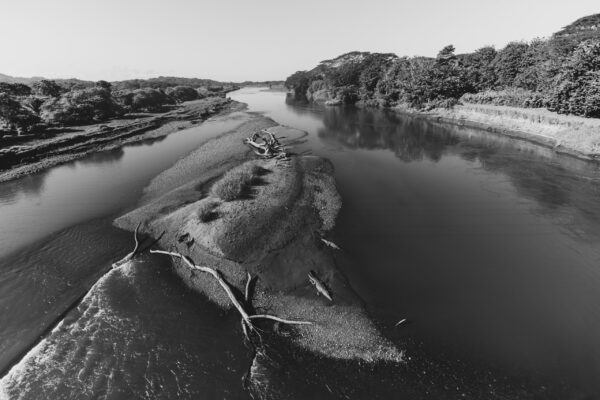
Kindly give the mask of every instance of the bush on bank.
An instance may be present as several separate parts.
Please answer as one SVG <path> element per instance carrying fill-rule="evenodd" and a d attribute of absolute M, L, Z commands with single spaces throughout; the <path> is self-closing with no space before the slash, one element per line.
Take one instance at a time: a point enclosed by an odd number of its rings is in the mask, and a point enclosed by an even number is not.
<path fill-rule="evenodd" d="M 600 23 L 600 14 L 582 18 L 546 39 L 535 39 L 529 42 L 511 42 L 499 51 L 489 45 L 468 54 L 456 54 L 453 46 L 449 45 L 440 50 L 436 57 L 398 57 L 393 54 L 354 52 L 344 54 L 332 60 L 326 60 L 310 71 L 298 71 L 287 78 L 285 86 L 298 97 L 305 97 L 309 100 L 373 106 L 388 106 L 405 105 L 420 110 L 436 107 L 447 107 L 462 101 L 475 104 L 501 105 L 532 108 L 544 107 L 559 113 L 590 117 L 600 117 L 600 32 L 597 28 Z"/>
<path fill-rule="evenodd" d="M 209 80 L 178 78 L 155 78 L 148 80 L 139 80 L 110 83 L 105 81 L 91 82 L 73 79 L 65 80 L 41 80 L 33 82 L 30 86 L 25 84 L 0 82 L 0 137 L 4 134 L 22 134 L 41 131 L 50 126 L 64 126 L 102 122 L 129 112 L 163 112 L 167 106 L 210 96 L 218 96 L 226 87 Z M 190 86 L 183 83 L 204 84 L 208 86 Z M 175 83 L 181 83 L 173 86 L 166 86 Z"/>

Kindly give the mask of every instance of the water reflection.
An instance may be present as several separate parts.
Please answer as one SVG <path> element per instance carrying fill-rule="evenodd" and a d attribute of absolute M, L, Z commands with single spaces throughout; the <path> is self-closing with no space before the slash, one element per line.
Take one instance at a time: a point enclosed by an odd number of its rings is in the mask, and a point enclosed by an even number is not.
<path fill-rule="evenodd" d="M 216 135 L 238 126 L 242 121 L 225 117 L 207 121 L 202 124 L 162 138 L 155 138 L 126 146 L 120 149 L 94 153 L 82 159 L 13 181 L 0 184 L 0 241 L 0 265 L 3 257 L 27 245 L 70 226 L 114 213 L 135 201 L 148 181 L 162 171 L 190 152 L 203 142 Z"/>
<path fill-rule="evenodd" d="M 112 164 L 117 162 L 123 157 L 125 153 L 122 147 L 114 150 L 105 151 L 91 154 L 91 155 L 85 158 L 80 160 L 80 165 L 95 164 Z"/>
<path fill-rule="evenodd" d="M 573 228 L 571 233 L 581 236 L 581 226 L 585 227 L 586 234 L 600 235 L 600 205 L 595 200 L 600 193 L 600 165 L 557 154 L 551 149 L 501 135 L 461 126 L 457 126 L 399 113 L 390 110 L 364 109 L 352 107 L 319 107 L 294 99 L 289 94 L 286 98 L 287 110 L 299 115 L 317 117 L 323 124 L 316 129 L 319 139 L 328 144 L 341 145 L 347 149 L 390 150 L 399 159 L 406 163 L 424 161 L 439 162 L 445 154 L 459 157 L 486 171 L 503 174 L 520 194 L 535 201 L 537 210 L 544 214 L 551 214 L 564 219 L 566 211 L 560 207 L 567 207 L 570 221 L 567 225 Z"/>
<path fill-rule="evenodd" d="M 251 103 L 250 111 L 263 111 L 277 121 L 310 132 L 306 147 L 314 153 L 332 159 L 336 170 L 336 181 L 344 202 L 336 227 L 335 238 L 353 262 L 345 271 L 355 289 L 366 301 L 373 314 L 406 346 L 407 341 L 418 343 L 418 350 L 412 349 L 412 365 L 438 363 L 458 379 L 497 390 L 500 380 L 522 392 L 513 398 L 579 399 L 600 397 L 600 387 L 596 378 L 600 372 L 600 303 L 600 201 L 600 165 L 556 154 L 553 150 L 493 133 L 380 110 L 317 106 L 290 100 L 278 106 L 274 95 L 243 98 Z M 400 331 L 392 325 L 406 316 L 413 322 Z M 445 374 L 431 367 L 423 367 L 423 377 Z M 566 382 L 565 393 L 555 387 Z"/>
<path fill-rule="evenodd" d="M 411 118 L 403 117 L 397 113 L 383 110 L 368 110 L 350 107 L 327 107 L 323 112 L 323 118 L 324 128 L 318 130 L 318 135 L 325 141 L 341 143 L 352 149 L 389 149 L 401 160 L 408 162 L 426 159 L 436 162 L 440 160 L 445 149 L 458 143 L 459 139 L 449 131 L 418 118 Z"/>
<path fill-rule="evenodd" d="M 19 197 L 38 196 L 43 191 L 45 180 L 45 174 L 36 174 L 27 176 L 17 181 L 12 181 L 4 183 L 0 185 L 0 204 L 11 204 L 16 202 Z"/>

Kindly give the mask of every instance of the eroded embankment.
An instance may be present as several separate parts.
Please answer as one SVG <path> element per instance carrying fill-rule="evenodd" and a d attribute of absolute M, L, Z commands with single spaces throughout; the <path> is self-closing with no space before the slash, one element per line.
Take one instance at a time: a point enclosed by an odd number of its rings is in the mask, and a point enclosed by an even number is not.
<path fill-rule="evenodd" d="M 333 390 L 325 384 L 335 379 L 357 379 L 360 365 L 398 365 L 403 355 L 391 342 L 384 338 L 369 317 L 363 305 L 336 266 L 335 250 L 329 247 L 321 240 L 333 226 L 341 201 L 335 187 L 332 163 L 318 157 L 294 155 L 287 162 L 257 159 L 241 141 L 259 129 L 267 129 L 276 135 L 286 137 L 287 146 L 301 139 L 306 133 L 294 129 L 278 126 L 271 120 L 255 115 L 251 120 L 237 129 L 205 144 L 159 176 L 149 186 L 140 207 L 116 220 L 117 226 L 131 231 L 141 222 L 141 230 L 160 240 L 159 244 L 164 249 L 189 256 L 195 263 L 217 269 L 242 300 L 248 272 L 256 278 L 251 298 L 245 305 L 250 313 L 266 313 L 284 318 L 311 321 L 313 325 L 275 325 L 270 321 L 258 323 L 261 329 L 274 332 L 261 334 L 262 340 L 248 374 L 249 388 L 262 397 L 287 397 L 284 387 L 286 379 L 305 380 L 306 394 L 320 393 L 325 390 Z M 207 274 L 192 270 L 182 262 L 174 261 L 175 271 L 186 284 L 223 308 L 232 309 L 231 301 L 218 283 Z M 250 178 L 238 198 L 226 202 L 215 188 L 232 175 L 244 175 L 247 170 Z M 311 270 L 329 289 L 334 296 L 331 302 L 318 294 L 307 278 Z M 265 379 L 270 374 L 278 379 Z"/>
<path fill-rule="evenodd" d="M 563 154 L 585 160 L 600 160 L 600 120 L 568 115 L 562 115 L 543 109 L 529 109 L 513 107 L 476 104 L 464 104 L 456 106 L 451 109 L 436 109 L 426 112 L 419 112 L 401 107 L 396 108 L 398 111 L 456 125 L 475 128 L 529 142 L 552 149 L 555 153 Z"/>

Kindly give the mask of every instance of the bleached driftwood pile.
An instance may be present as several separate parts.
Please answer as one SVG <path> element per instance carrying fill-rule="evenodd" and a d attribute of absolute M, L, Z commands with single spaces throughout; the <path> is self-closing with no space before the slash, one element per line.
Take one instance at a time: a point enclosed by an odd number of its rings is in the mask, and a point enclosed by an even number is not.
<path fill-rule="evenodd" d="M 256 132 L 250 137 L 244 139 L 244 143 L 248 145 L 253 151 L 257 155 L 262 158 L 276 158 L 284 160 L 289 159 L 285 150 L 285 146 L 280 143 L 277 137 L 272 133 L 266 130 L 262 130 L 258 132 Z"/>

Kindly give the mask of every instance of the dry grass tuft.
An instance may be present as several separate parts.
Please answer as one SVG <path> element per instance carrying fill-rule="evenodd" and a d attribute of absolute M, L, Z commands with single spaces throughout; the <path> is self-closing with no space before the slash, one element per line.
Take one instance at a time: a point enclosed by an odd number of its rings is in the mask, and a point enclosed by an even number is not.
<path fill-rule="evenodd" d="M 231 170 L 224 174 L 222 178 L 215 183 L 212 188 L 212 194 L 220 198 L 225 201 L 231 201 L 242 198 L 248 195 L 249 190 L 252 185 L 259 183 L 260 177 L 270 172 L 254 162 L 248 162 L 236 168 Z"/>
<path fill-rule="evenodd" d="M 204 223 L 209 222 L 217 218 L 218 216 L 216 209 L 220 203 L 215 200 L 204 200 L 199 206 L 196 211 L 198 217 L 200 221 Z"/>

